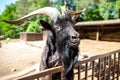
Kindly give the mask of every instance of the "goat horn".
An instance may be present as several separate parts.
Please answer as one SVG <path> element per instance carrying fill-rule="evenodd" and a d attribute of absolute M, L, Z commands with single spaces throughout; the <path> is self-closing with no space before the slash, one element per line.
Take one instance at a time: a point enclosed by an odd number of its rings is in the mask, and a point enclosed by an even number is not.
<path fill-rule="evenodd" d="M 60 14 L 59 12 L 56 8 L 48 7 L 44 7 L 46 8 L 42 8 L 34 11 L 30 13 L 25 16 L 20 18 L 21 19 L 13 20 L 3 20 L 3 21 L 8 23 L 13 24 L 25 21 L 26 20 L 30 17 L 35 15 L 42 14 L 49 16 L 52 20 L 56 20 L 57 16 L 61 15 Z"/>
<path fill-rule="evenodd" d="M 66 10 L 67 13 L 71 15 L 76 15 L 80 14 L 86 10 L 86 8 L 82 10 L 77 12 L 69 10 Z"/>

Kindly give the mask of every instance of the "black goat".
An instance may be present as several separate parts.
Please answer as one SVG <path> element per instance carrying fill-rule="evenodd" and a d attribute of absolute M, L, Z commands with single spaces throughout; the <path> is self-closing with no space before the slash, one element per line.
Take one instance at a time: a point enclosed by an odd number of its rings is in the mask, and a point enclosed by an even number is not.
<path fill-rule="evenodd" d="M 59 13 L 59 11 L 57 11 L 57 9 L 49 7 L 44 7 L 46 8 L 39 9 L 35 11 L 34 11 L 27 15 L 17 20 L 7 21 L 4 22 L 11 23 L 17 23 L 25 20 L 30 17 L 34 15 L 40 14 L 44 14 L 48 16 L 52 19 L 52 22 L 49 24 L 48 22 L 41 20 L 40 21 L 41 25 L 45 28 L 49 30 L 50 30 L 50 32 L 47 39 L 46 44 L 46 46 L 42 55 L 40 63 L 40 70 L 42 70 L 56 66 L 61 65 L 65 66 L 64 67 L 64 75 L 66 79 L 67 80 L 73 80 L 74 78 L 74 76 L 73 67 L 78 58 L 78 53 L 79 49 L 78 48 L 80 41 L 79 33 L 75 31 L 74 27 L 73 29 L 74 23 L 74 22 L 71 17 L 71 15 L 76 15 L 81 13 L 81 11 L 76 13 L 72 11 L 66 10 L 65 7 L 62 11 L 62 14 Z M 57 80 L 57 75 L 55 74 L 52 79 L 55 80 Z M 48 75 L 45 79 L 45 80 L 49 80 L 50 79 Z"/>
<path fill-rule="evenodd" d="M 47 44 L 43 53 L 43 55 L 41 59 L 42 59 L 41 66 L 42 64 L 41 68 L 45 67 L 44 68 L 44 69 L 55 66 L 60 65 L 63 63 L 64 67 L 64 75 L 65 75 L 67 80 L 73 80 L 74 76 L 73 71 L 73 66 L 76 61 L 77 61 L 78 55 L 78 46 L 80 41 L 79 37 L 79 33 L 76 32 L 73 27 L 73 23 L 71 19 L 70 15 L 66 14 L 68 15 L 58 17 L 60 19 L 57 19 L 56 23 L 52 23 L 51 25 L 46 22 L 42 21 L 40 21 L 42 25 L 42 26 L 50 28 L 51 26 L 51 29 L 48 29 L 51 31 L 49 35 L 48 36 L 47 43 L 45 44 Z M 50 59 L 51 57 L 49 56 L 53 56 L 51 60 Z M 49 65 L 53 64 L 52 65 L 52 66 Z M 55 25 L 56 24 L 58 25 Z"/>

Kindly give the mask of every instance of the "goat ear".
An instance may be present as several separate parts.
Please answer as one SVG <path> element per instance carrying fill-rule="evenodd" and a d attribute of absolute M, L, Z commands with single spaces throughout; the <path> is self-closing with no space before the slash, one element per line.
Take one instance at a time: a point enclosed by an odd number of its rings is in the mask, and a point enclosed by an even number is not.
<path fill-rule="evenodd" d="M 46 28 L 44 29 L 52 30 L 52 29 L 51 25 L 47 22 L 42 20 L 40 20 L 40 25 L 41 23 L 42 27 Z"/>

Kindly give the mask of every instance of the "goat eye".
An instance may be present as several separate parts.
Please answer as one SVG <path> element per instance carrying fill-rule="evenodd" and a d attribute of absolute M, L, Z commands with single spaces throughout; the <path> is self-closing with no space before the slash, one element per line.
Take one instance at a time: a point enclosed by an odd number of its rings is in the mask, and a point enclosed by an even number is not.
<path fill-rule="evenodd" d="M 61 28 L 59 26 L 55 26 L 56 31 L 60 31 Z"/>

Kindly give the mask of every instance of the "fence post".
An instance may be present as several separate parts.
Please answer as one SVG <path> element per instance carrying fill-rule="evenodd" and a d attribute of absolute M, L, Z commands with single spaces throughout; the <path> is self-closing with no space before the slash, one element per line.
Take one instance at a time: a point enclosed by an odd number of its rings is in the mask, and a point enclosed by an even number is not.
<path fill-rule="evenodd" d="M 95 61 L 92 61 L 92 80 L 94 80 L 94 77 L 95 73 L 94 75 L 95 67 Z"/>
<path fill-rule="evenodd" d="M 82 79 L 79 77 L 81 77 L 80 74 L 80 70 L 81 66 L 79 64 L 78 69 L 78 80 Z"/>
<path fill-rule="evenodd" d="M 85 65 L 85 80 L 87 80 L 88 76 L 87 78 L 88 72 L 88 61 Z"/>
<path fill-rule="evenodd" d="M 99 67 L 98 74 L 98 80 L 100 80 L 101 75 L 100 77 L 101 73 L 101 59 L 99 59 L 99 64 L 98 62 Z"/>
<path fill-rule="evenodd" d="M 111 54 L 109 57 L 109 67 L 108 76 L 108 80 L 110 80 L 111 70 Z"/>
<path fill-rule="evenodd" d="M 120 74 L 120 52 L 118 52 L 118 63 L 117 74 L 117 80 L 119 80 Z"/>
<path fill-rule="evenodd" d="M 100 34 L 99 29 L 97 29 L 96 35 L 96 39 L 98 42 Z"/>

